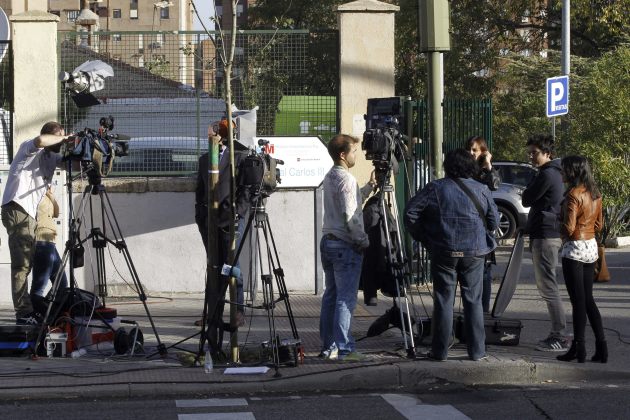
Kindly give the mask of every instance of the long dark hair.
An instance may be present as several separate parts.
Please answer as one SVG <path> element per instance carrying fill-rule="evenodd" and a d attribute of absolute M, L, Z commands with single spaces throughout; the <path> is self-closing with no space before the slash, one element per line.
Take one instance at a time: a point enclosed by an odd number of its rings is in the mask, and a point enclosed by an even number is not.
<path fill-rule="evenodd" d="M 578 186 L 583 185 L 590 194 L 593 200 L 601 197 L 601 193 L 597 187 L 589 164 L 586 158 L 582 156 L 568 156 L 561 159 L 561 164 L 565 180 L 568 185 L 568 190 Z"/>

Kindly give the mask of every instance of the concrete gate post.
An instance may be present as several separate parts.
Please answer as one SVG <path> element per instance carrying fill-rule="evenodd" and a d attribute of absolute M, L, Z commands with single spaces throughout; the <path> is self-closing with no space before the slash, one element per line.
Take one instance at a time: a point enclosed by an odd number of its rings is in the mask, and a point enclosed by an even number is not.
<path fill-rule="evenodd" d="M 339 51 L 339 86 L 340 132 L 354 135 L 362 139 L 362 135 L 365 129 L 364 115 L 367 111 L 367 98 L 390 97 L 395 95 L 395 81 L 394 76 L 395 62 L 394 13 L 400 10 L 397 6 L 375 0 L 358 0 L 337 7 L 340 46 Z M 366 161 L 364 153 L 358 153 L 356 167 L 352 170 L 361 185 L 367 181 L 372 170 L 371 162 Z"/>
<path fill-rule="evenodd" d="M 14 99 L 14 141 L 13 148 L 15 153 L 21 143 L 37 136 L 45 122 L 58 120 L 59 92 L 58 69 L 57 28 L 58 16 L 42 11 L 31 10 L 10 17 L 13 45 Z"/>

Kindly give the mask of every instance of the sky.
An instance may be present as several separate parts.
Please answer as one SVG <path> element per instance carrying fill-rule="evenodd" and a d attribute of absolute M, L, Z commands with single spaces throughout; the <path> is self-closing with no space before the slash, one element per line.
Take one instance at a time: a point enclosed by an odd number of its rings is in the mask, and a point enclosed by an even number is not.
<path fill-rule="evenodd" d="M 202 18 L 204 23 L 208 29 L 212 29 L 215 27 L 209 19 L 210 16 L 214 14 L 214 0 L 194 0 L 195 5 L 199 13 Z M 193 13 L 193 30 L 203 30 L 202 26 L 196 16 Z"/>

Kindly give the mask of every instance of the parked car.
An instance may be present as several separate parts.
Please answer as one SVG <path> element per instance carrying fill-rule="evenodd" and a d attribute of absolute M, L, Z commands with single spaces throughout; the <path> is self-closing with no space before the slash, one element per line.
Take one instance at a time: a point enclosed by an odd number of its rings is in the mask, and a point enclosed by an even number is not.
<path fill-rule="evenodd" d="M 136 137 L 129 140 L 129 155 L 114 158 L 113 175 L 184 175 L 196 172 L 199 155 L 207 150 L 208 145 L 207 139 L 192 137 Z"/>
<path fill-rule="evenodd" d="M 532 165 L 523 162 L 501 161 L 492 161 L 493 166 L 498 172 L 502 181 L 498 189 L 492 192 L 493 199 L 497 205 L 499 213 L 499 227 L 497 233 L 497 239 L 508 239 L 513 237 L 518 229 L 524 228 L 530 208 L 522 206 L 522 193 L 529 182 L 535 175 L 537 170 Z"/>

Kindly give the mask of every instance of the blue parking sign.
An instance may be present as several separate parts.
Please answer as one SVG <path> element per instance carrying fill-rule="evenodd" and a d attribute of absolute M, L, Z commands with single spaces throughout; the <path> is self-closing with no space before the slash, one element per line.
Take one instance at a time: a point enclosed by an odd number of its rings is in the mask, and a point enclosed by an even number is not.
<path fill-rule="evenodd" d="M 557 77 L 546 79 L 546 117 L 553 117 L 566 114 L 568 113 L 569 93 L 569 80 L 568 76 L 561 76 Z"/>

